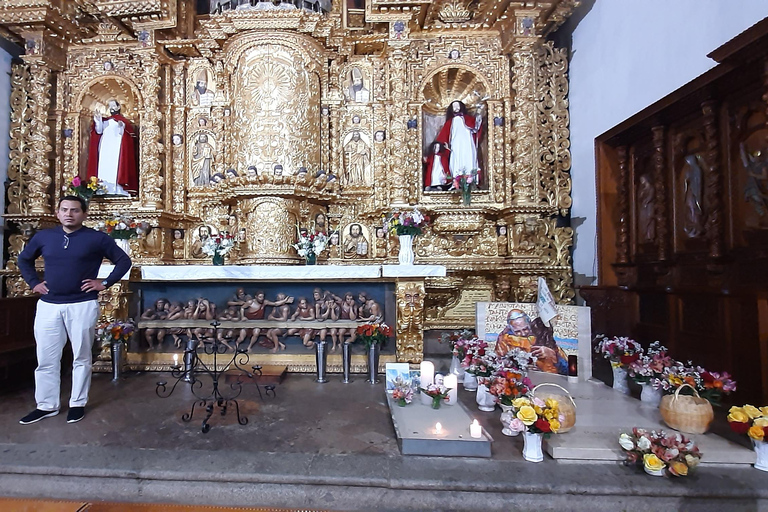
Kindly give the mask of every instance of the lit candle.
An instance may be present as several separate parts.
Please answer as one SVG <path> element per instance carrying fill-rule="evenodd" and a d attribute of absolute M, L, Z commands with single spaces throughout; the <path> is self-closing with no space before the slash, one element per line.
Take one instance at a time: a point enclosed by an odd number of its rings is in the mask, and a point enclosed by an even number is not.
<path fill-rule="evenodd" d="M 438 435 L 442 434 L 442 426 L 440 422 L 437 422 L 435 425 L 435 434 Z"/>
<path fill-rule="evenodd" d="M 457 401 L 457 392 L 458 382 L 456 374 L 449 374 L 444 379 L 444 386 L 449 389 L 447 399 L 447 405 L 455 405 Z"/>
<path fill-rule="evenodd" d="M 470 436 L 473 438 L 481 438 L 482 436 L 482 429 L 477 420 L 475 419 L 470 425 Z"/>
<path fill-rule="evenodd" d="M 177 366 L 178 364 L 178 354 L 174 354 L 173 356 L 174 366 Z"/>
<path fill-rule="evenodd" d="M 434 375 L 434 364 L 429 361 L 422 361 L 420 364 L 420 388 L 426 389 L 429 385 L 433 383 Z M 432 398 L 422 391 L 421 396 L 421 400 L 422 404 L 426 405 L 430 405 Z"/>

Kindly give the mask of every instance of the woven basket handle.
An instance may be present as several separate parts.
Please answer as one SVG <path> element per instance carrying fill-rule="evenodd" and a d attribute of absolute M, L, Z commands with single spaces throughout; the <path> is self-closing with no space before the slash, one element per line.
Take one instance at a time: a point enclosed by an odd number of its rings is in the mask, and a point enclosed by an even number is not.
<path fill-rule="evenodd" d="M 539 388 L 543 386 L 552 386 L 556 387 L 565 392 L 567 397 L 572 403 L 575 409 L 576 405 L 575 401 L 568 390 L 557 384 L 553 383 L 549 383 L 545 382 L 540 384 L 536 386 L 531 390 L 531 394 L 535 396 L 535 391 Z"/>
<path fill-rule="evenodd" d="M 684 383 L 678 387 L 675 392 L 673 400 L 677 400 L 677 399 L 682 388 L 687 386 L 688 387 L 692 389 L 695 394 L 696 397 L 700 398 L 699 394 L 695 388 L 689 384 L 685 383 Z"/>

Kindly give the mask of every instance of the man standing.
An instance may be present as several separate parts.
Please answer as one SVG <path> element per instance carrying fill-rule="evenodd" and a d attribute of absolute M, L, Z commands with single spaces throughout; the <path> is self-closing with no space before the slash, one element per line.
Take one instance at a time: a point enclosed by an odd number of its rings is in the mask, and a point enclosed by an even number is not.
<path fill-rule="evenodd" d="M 98 292 L 115 284 L 131 267 L 130 259 L 107 234 L 82 226 L 87 214 L 87 205 L 83 199 L 75 196 L 65 196 L 59 202 L 57 216 L 62 226 L 41 231 L 32 238 L 18 258 L 18 265 L 25 280 L 34 292 L 42 295 L 37 305 L 34 327 L 37 350 L 38 367 L 35 371 L 35 396 L 37 408 L 20 420 L 20 424 L 30 424 L 58 414 L 60 406 L 60 372 L 62 352 L 68 337 L 72 345 L 73 355 L 72 388 L 67 423 L 75 423 L 83 418 L 91 380 L 92 352 L 96 322 L 99 316 Z M 99 268 L 105 257 L 116 265 L 106 280 L 97 280 Z M 45 263 L 45 276 L 41 283 L 35 270 L 35 260 L 42 255 Z"/>

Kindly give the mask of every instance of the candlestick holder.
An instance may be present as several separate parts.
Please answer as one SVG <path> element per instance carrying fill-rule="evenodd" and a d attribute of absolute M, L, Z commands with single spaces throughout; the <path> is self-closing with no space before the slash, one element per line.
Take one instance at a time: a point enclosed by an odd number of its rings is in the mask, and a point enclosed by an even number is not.
<path fill-rule="evenodd" d="M 169 389 L 168 382 L 163 380 L 157 382 L 156 393 L 160 398 L 166 398 L 171 396 L 180 382 L 189 382 L 191 392 L 196 398 L 192 403 L 190 411 L 182 415 L 182 421 L 190 422 L 197 407 L 205 409 L 206 414 L 202 422 L 202 432 L 207 433 L 211 427 L 208 422 L 217 406 L 220 410 L 221 416 L 226 416 L 228 410 L 234 407 L 239 425 L 248 424 L 248 418 L 240 414 L 240 407 L 237 399 L 242 392 L 243 378 L 252 379 L 263 402 L 264 395 L 276 397 L 275 385 L 264 385 L 264 394 L 257 380 L 262 374 L 262 366 L 252 365 L 250 370 L 245 369 L 250 361 L 248 353 L 237 348 L 230 358 L 224 357 L 227 347 L 218 339 L 218 329 L 220 322 L 214 320 L 210 324 L 213 328 L 213 337 L 204 339 L 202 343 L 188 343 L 184 355 L 184 366 L 178 364 L 171 366 L 171 374 L 175 381 Z M 225 372 L 239 372 L 236 380 L 229 385 L 229 389 L 220 381 Z M 201 352 L 212 357 L 212 364 L 208 365 L 201 357 Z M 223 365 L 219 362 L 221 357 Z"/>

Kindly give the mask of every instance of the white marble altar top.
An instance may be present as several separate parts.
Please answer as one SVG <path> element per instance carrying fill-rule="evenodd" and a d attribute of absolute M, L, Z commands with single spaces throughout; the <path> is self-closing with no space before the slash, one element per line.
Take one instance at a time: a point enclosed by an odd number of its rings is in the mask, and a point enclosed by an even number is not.
<path fill-rule="evenodd" d="M 445 266 L 431 265 L 328 265 L 260 266 L 246 266 L 226 265 L 222 266 L 202 265 L 141 265 L 142 281 L 175 281 L 242 280 L 268 281 L 281 280 L 322 280 L 339 279 L 343 280 L 358 279 L 376 279 L 384 277 L 411 277 L 446 276 Z"/>

